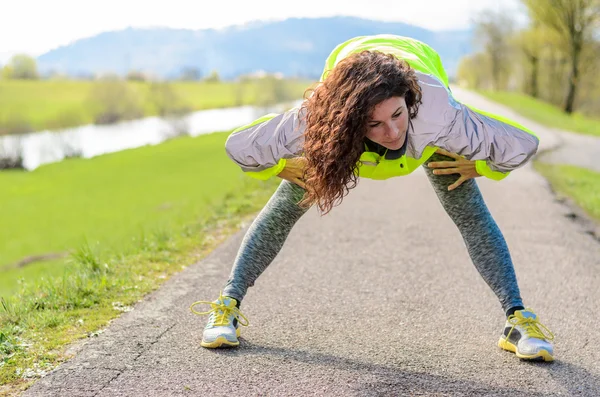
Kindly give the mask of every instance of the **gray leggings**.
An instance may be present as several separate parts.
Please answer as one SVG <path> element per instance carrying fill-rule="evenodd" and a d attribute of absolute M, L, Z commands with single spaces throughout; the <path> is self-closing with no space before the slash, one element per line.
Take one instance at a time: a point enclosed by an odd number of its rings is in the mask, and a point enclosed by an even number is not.
<path fill-rule="evenodd" d="M 448 161 L 453 159 L 435 153 L 425 164 L 424 169 L 443 207 L 461 232 L 470 256 L 479 273 L 497 296 L 505 312 L 509 309 L 518 306 L 523 306 L 510 254 L 504 238 L 496 223 L 487 208 L 475 180 L 471 179 L 452 191 L 448 191 L 447 187 L 458 179 L 459 175 L 433 175 L 432 170 L 426 166 L 430 161 Z M 289 233 L 297 221 L 307 211 L 297 205 L 306 191 L 294 184 L 284 180 L 254 221 L 244 237 L 228 281 L 223 291 L 223 296 L 229 296 L 241 301 L 250 287 L 269 265 L 280 251 Z"/>

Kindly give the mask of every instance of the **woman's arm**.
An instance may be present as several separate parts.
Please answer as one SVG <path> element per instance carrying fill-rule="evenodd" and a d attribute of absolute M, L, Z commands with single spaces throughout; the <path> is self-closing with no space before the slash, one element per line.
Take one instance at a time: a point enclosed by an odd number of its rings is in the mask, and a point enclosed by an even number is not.
<path fill-rule="evenodd" d="M 460 154 L 461 151 L 468 153 L 465 157 L 475 160 L 478 173 L 496 180 L 502 179 L 511 171 L 520 167 L 530 160 L 532 156 L 536 153 L 539 146 L 539 138 L 531 131 L 511 120 L 461 104 L 461 110 L 458 114 L 446 141 L 450 151 Z"/>
<path fill-rule="evenodd" d="M 264 116 L 247 125 L 234 130 L 227 140 L 225 146 L 228 156 L 250 176 L 258 179 L 265 180 L 280 173 L 285 167 L 287 159 L 296 157 L 300 154 L 304 140 L 303 135 L 305 127 L 300 108 L 294 108 L 282 114 L 272 114 Z"/>
<path fill-rule="evenodd" d="M 415 130 L 414 134 L 418 136 L 423 132 L 432 145 L 462 156 L 469 160 L 476 161 L 477 170 L 480 174 L 495 180 L 500 180 L 507 176 L 509 172 L 525 164 L 536 153 L 539 143 L 538 137 L 530 130 L 508 119 L 470 107 L 456 101 L 445 87 L 435 79 L 428 76 L 429 80 L 420 82 L 423 93 L 423 103 L 419 110 L 418 116 L 413 123 Z"/>

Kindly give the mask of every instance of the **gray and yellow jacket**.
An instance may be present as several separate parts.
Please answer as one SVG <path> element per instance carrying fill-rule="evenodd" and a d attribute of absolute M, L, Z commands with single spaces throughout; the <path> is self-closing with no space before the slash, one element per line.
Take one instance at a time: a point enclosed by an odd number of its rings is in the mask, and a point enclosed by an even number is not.
<path fill-rule="evenodd" d="M 385 179 L 409 174 L 422 164 L 439 148 L 455 153 L 475 162 L 478 173 L 494 180 L 501 180 L 511 171 L 525 164 L 537 151 L 539 140 L 533 132 L 510 120 L 464 105 L 454 99 L 448 86 L 448 79 L 438 54 L 431 48 L 422 42 L 409 38 L 391 35 L 359 36 L 338 45 L 328 57 L 322 77 L 321 82 L 340 60 L 351 54 L 366 50 L 375 50 L 392 54 L 408 62 L 416 72 L 422 92 L 422 103 L 419 108 L 417 117 L 411 120 L 408 131 L 406 152 L 399 158 L 388 159 L 383 155 L 367 150 L 361 155 L 358 165 L 359 176 L 374 179 Z M 262 117 L 250 124 L 234 130 L 226 142 L 226 152 L 230 158 L 252 177 L 265 180 L 278 174 L 285 166 L 287 159 L 299 156 L 302 152 L 304 124 L 300 106 L 278 115 L 271 114 Z"/>

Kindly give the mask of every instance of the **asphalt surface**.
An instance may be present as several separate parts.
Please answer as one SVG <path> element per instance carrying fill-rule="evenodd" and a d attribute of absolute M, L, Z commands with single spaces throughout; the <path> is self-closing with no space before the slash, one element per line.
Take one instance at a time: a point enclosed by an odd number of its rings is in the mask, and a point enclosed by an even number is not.
<path fill-rule="evenodd" d="M 560 164 L 567 164 L 585 168 L 598 172 L 600 172 L 600 137 L 577 134 L 563 131 L 559 131 L 558 136 L 561 142 L 556 149 L 541 155 L 539 159 L 544 162 Z"/>
<path fill-rule="evenodd" d="M 501 182 L 479 179 L 484 196 L 510 247 L 524 301 L 555 334 L 556 361 L 550 364 L 525 362 L 495 346 L 505 321 L 499 303 L 470 261 L 460 234 L 440 205 L 422 169 L 404 178 L 382 181 L 362 180 L 341 205 L 322 218 L 312 209 L 298 223 L 278 257 L 249 292 L 241 308 L 252 324 L 242 330 L 242 344 L 238 349 L 208 350 L 198 346 L 206 319 L 195 316 L 187 309 L 194 300 L 214 300 L 227 277 L 246 228 L 232 237 L 202 261 L 174 276 L 165 285 L 116 321 L 99 336 L 78 347 L 76 356 L 33 385 L 25 396 L 351 396 L 600 396 L 600 288 L 600 243 L 576 222 L 571 208 L 556 199 L 543 178 L 528 165 Z M 514 118 L 539 131 L 544 151 L 558 142 L 553 133 L 468 93 L 456 90 L 459 99 Z"/>

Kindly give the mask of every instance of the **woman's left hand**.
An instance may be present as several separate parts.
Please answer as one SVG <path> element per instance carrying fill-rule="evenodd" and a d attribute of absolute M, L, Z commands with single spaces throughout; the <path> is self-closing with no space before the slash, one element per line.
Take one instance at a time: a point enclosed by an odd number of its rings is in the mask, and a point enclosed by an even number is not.
<path fill-rule="evenodd" d="M 438 175 L 461 174 L 460 175 L 459 179 L 454 183 L 448 187 L 449 191 L 454 190 L 464 182 L 471 179 L 481 176 L 477 171 L 475 161 L 468 160 L 458 155 L 442 149 L 437 149 L 435 153 L 453 158 L 455 161 L 444 161 L 430 162 L 428 165 L 429 168 L 434 168 L 433 174 Z"/>

